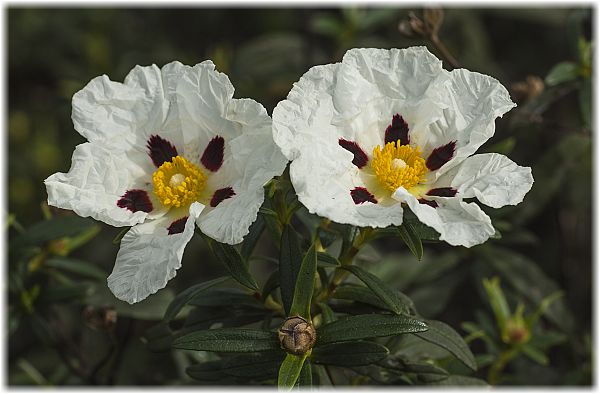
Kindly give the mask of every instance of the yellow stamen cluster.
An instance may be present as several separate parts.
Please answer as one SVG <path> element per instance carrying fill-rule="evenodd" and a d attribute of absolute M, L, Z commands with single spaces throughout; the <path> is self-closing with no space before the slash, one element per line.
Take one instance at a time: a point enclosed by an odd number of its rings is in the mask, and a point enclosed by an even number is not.
<path fill-rule="evenodd" d="M 197 201 L 201 193 L 205 186 L 207 178 L 201 169 L 181 156 L 176 156 L 169 162 L 165 162 L 156 170 L 152 176 L 154 187 L 154 193 L 158 199 L 164 206 L 178 208 L 182 206 L 189 206 L 193 201 Z"/>
<path fill-rule="evenodd" d="M 379 145 L 374 148 L 373 153 L 373 158 L 371 162 L 371 166 L 380 183 L 392 192 L 402 185 L 405 189 L 409 189 L 424 181 L 427 168 L 425 164 L 425 160 L 421 157 L 421 153 L 418 147 L 413 149 L 408 145 L 400 145 L 400 140 L 396 143 L 392 142 L 386 144 L 382 150 Z"/>

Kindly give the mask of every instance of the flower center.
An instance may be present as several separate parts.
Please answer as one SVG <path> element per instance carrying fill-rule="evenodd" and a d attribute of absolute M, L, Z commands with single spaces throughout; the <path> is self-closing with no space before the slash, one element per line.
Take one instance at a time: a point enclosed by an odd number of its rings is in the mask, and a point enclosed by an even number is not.
<path fill-rule="evenodd" d="M 418 147 L 413 149 L 408 145 L 400 145 L 400 141 L 387 143 L 382 150 L 379 145 L 374 148 L 373 153 L 373 158 L 371 162 L 371 166 L 379 182 L 391 192 L 395 191 L 399 186 L 409 189 L 424 181 L 427 168 L 425 164 L 425 160 L 421 157 L 421 153 Z"/>
<path fill-rule="evenodd" d="M 153 173 L 152 177 L 154 188 L 154 193 L 158 199 L 164 206 L 178 208 L 182 206 L 189 206 L 193 201 L 197 201 L 201 193 L 205 186 L 207 178 L 200 168 L 190 162 L 182 156 L 176 156 L 169 162 L 165 162 Z"/>

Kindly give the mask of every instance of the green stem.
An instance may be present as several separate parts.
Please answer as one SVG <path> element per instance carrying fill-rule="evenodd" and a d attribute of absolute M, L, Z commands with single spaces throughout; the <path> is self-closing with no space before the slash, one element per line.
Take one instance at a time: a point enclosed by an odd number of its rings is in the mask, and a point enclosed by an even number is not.
<path fill-rule="evenodd" d="M 342 266 L 346 266 L 351 265 L 355 257 L 363 246 L 368 242 L 372 229 L 370 228 L 361 228 L 359 235 L 354 240 L 352 244 L 339 259 Z M 328 288 L 323 291 L 317 298 L 317 302 L 322 302 L 328 300 L 336 289 L 342 282 L 349 273 L 349 272 L 340 268 L 336 269 L 332 280 Z"/>
<path fill-rule="evenodd" d="M 518 349 L 513 347 L 502 351 L 499 356 L 492 365 L 488 373 L 488 383 L 493 386 L 498 384 L 500 380 L 502 372 L 510 360 L 512 360 L 518 353 Z"/>

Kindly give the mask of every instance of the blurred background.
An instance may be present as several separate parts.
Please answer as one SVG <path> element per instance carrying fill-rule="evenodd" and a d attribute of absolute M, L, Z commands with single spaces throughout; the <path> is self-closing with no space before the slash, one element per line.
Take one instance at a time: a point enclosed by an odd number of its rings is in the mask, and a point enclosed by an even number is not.
<path fill-rule="evenodd" d="M 592 227 L 592 143 L 591 86 L 592 10 L 563 8 L 449 8 L 424 14 L 421 8 L 384 8 L 360 7 L 321 9 L 217 9 L 8 8 L 8 127 L 8 229 L 9 249 L 8 383 L 14 385 L 197 384 L 184 374 L 188 355 L 176 352 L 152 352 L 144 335 L 161 317 L 174 294 L 192 284 L 221 275 L 226 271 L 211 256 L 199 236 L 187 246 L 181 270 L 164 290 L 133 307 L 116 300 L 107 290 L 105 280 L 113 265 L 118 245 L 112 242 L 121 230 L 88 220 L 83 221 L 45 206 L 44 179 L 55 172 L 67 172 L 75 145 L 85 142 L 70 122 L 71 97 L 91 79 L 103 73 L 118 82 L 136 65 L 163 65 L 176 59 L 190 66 L 209 58 L 232 80 L 237 98 L 250 97 L 262 103 L 270 114 L 277 103 L 286 97 L 294 82 L 313 65 L 340 61 L 346 49 L 357 47 L 401 48 L 423 44 L 444 61 L 447 70 L 457 65 L 495 77 L 505 85 L 519 106 L 497 121 L 496 135 L 480 150 L 504 153 L 520 165 L 532 167 L 536 184 L 520 206 L 487 211 L 503 237 L 471 249 L 453 248 L 445 244 L 426 244 L 424 261 L 417 261 L 397 239 L 382 239 L 363 256 L 370 270 L 411 296 L 424 316 L 445 321 L 466 335 L 488 325 L 489 336 L 494 336 L 493 317 L 481 279 L 497 276 L 512 309 L 520 302 L 533 311 L 546 296 L 562 290 L 564 295 L 546 313 L 537 334 L 542 355 L 515 358 L 507 368 L 504 384 L 529 385 L 591 385 Z M 489 344 L 474 339 L 471 347 L 476 355 L 490 354 Z M 272 241 L 264 236 L 257 249 L 267 255 L 273 250 Z M 250 267 L 259 279 L 273 267 L 265 264 Z"/>

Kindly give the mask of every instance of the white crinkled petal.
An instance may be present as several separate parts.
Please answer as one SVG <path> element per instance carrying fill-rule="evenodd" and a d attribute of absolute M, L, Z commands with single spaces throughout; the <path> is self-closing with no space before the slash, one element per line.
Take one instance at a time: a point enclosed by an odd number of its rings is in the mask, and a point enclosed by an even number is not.
<path fill-rule="evenodd" d="M 499 208 L 506 205 L 516 205 L 522 201 L 525 195 L 531 189 L 534 180 L 531 172 L 531 168 L 519 166 L 507 157 L 500 154 L 490 153 L 474 155 L 466 159 L 459 165 L 453 168 L 441 177 L 439 183 L 451 186 L 456 189 L 462 198 L 468 198 L 475 197 L 484 204 L 495 208 Z"/>
<path fill-rule="evenodd" d="M 271 120 L 263 106 L 251 99 L 231 100 L 228 106 L 225 116 L 238 136 L 230 140 L 226 140 L 226 155 L 224 163 L 220 170 L 211 177 L 210 181 L 212 189 L 216 189 L 224 187 L 232 187 L 235 192 L 235 196 L 224 201 L 214 208 L 207 208 L 197 220 L 198 226 L 204 233 L 221 242 L 232 244 L 236 244 L 242 241 L 244 236 L 248 234 L 250 225 L 255 221 L 260 207 L 264 199 L 264 193 L 263 186 L 275 176 L 281 175 L 288 161 L 274 143 L 271 130 Z"/>
<path fill-rule="evenodd" d="M 143 222 L 148 214 L 142 211 L 134 212 L 117 206 L 117 202 L 126 191 L 132 189 L 139 189 L 148 190 L 146 183 L 151 175 L 143 164 L 142 154 L 134 151 L 126 153 L 115 149 L 109 149 L 97 143 L 85 143 L 77 146 L 72 157 L 72 164 L 68 173 L 56 173 L 47 178 L 44 182 L 47 189 L 49 205 L 72 210 L 82 217 L 91 217 L 114 226 L 130 226 Z"/>
<path fill-rule="evenodd" d="M 191 67 L 185 66 L 181 75 L 174 87 L 174 91 L 177 97 L 177 115 L 182 129 L 185 145 L 198 143 L 202 149 L 216 135 L 222 135 L 225 139 L 232 138 L 237 134 L 225 116 L 227 108 L 233 97 L 234 88 L 226 74 L 221 73 L 215 70 L 215 65 L 210 61 L 206 61 Z"/>
<path fill-rule="evenodd" d="M 124 83 L 113 82 L 105 75 L 94 78 L 81 90 L 74 95 L 72 101 L 72 117 L 75 129 L 83 136 L 90 141 L 98 141 L 119 137 L 121 142 L 133 143 L 140 130 L 160 129 L 169 109 L 169 104 L 164 95 L 162 84 L 161 70 L 155 65 L 146 67 L 136 66 L 127 76 Z"/>
<path fill-rule="evenodd" d="M 452 160 L 435 172 L 437 177 L 477 151 L 479 147 L 494 135 L 496 118 L 501 116 L 517 105 L 511 101 L 508 91 L 502 84 L 494 78 L 475 72 L 471 72 L 464 69 L 457 69 L 450 73 L 450 84 L 446 86 L 448 107 L 442 111 L 443 117 L 432 124 L 426 129 L 415 130 L 410 140 L 421 147 L 426 158 L 433 149 L 447 144 L 452 141 L 456 141 L 456 149 Z"/>
<path fill-rule="evenodd" d="M 340 74 L 344 75 L 354 69 L 362 78 L 361 83 L 368 86 L 371 91 L 376 91 L 380 93 L 370 93 L 371 96 L 376 95 L 384 96 L 390 99 L 399 99 L 409 101 L 420 100 L 428 96 L 437 96 L 440 84 L 448 78 L 443 74 L 442 62 L 429 52 L 426 47 L 419 46 L 402 49 L 394 49 L 358 48 L 347 51 L 342 62 L 345 67 L 340 70 Z M 364 106 L 365 98 L 361 91 L 352 92 L 347 89 L 336 88 L 336 100 L 345 100 L 344 110 L 355 109 L 360 111 Z M 350 75 L 356 80 L 356 74 L 352 73 Z M 349 80 L 350 85 L 358 82 Z"/>
<path fill-rule="evenodd" d="M 180 268 L 184 249 L 192 237 L 194 232 L 195 220 L 202 210 L 204 205 L 194 202 L 190 207 L 189 214 L 183 233 L 169 235 L 167 228 L 175 218 L 168 215 L 162 218 L 132 227 L 125 235 L 122 240 L 113 271 L 107 280 L 108 286 L 116 297 L 131 304 L 142 300 L 166 286 L 167 282 L 176 275 L 176 270 Z"/>
<path fill-rule="evenodd" d="M 470 247 L 483 243 L 496 232 L 491 223 L 491 219 L 474 203 L 467 203 L 458 198 L 434 198 L 439 205 L 435 208 L 428 205 L 419 203 L 416 198 L 401 187 L 394 193 L 393 198 L 401 202 L 406 202 L 411 210 L 413 211 L 420 221 L 436 230 L 440 233 L 440 239 L 447 242 L 452 245 Z"/>
<path fill-rule="evenodd" d="M 315 66 L 305 73 L 299 81 L 295 83 L 286 100 L 279 102 L 273 112 L 273 139 L 280 148 L 282 152 L 289 160 L 293 160 L 300 155 L 313 144 L 322 143 L 324 138 L 331 138 L 337 144 L 336 132 L 337 128 L 330 124 L 334 113 L 334 109 L 332 100 L 333 91 L 334 75 L 340 64 L 331 64 L 322 66 Z"/>

